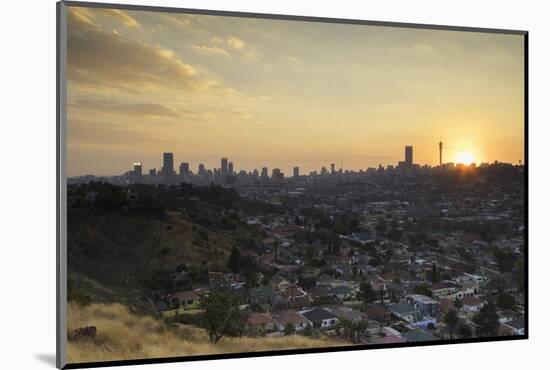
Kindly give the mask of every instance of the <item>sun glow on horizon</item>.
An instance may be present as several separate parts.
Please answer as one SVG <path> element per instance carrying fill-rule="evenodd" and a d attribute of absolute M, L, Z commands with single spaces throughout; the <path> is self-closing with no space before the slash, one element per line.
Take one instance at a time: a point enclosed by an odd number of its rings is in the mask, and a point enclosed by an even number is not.
<path fill-rule="evenodd" d="M 456 163 L 462 164 L 465 165 L 469 165 L 473 163 L 474 163 L 474 159 L 473 155 L 469 152 L 465 151 L 461 152 L 456 156 Z"/>

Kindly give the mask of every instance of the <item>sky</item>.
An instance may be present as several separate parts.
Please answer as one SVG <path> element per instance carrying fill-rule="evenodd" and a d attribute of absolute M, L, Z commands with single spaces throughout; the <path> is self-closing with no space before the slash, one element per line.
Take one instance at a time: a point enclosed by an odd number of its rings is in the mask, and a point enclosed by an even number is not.
<path fill-rule="evenodd" d="M 68 92 L 68 175 L 118 175 L 132 169 L 134 162 L 142 161 L 144 170 L 162 167 L 162 152 L 173 152 L 176 169 L 180 162 L 188 162 L 194 172 L 201 162 L 208 168 L 219 168 L 221 156 L 229 157 L 237 171 L 279 167 L 288 177 L 296 165 L 304 173 L 335 163 L 337 168 L 356 170 L 396 164 L 404 158 L 404 146 L 413 145 L 415 164 L 437 165 L 439 161 L 438 142 L 443 141 L 443 162 L 452 162 L 470 157 L 476 163 L 497 161 L 514 163 L 524 159 L 524 83 L 523 36 L 513 35 L 279 20 L 69 7 L 68 16 L 67 80 Z"/>

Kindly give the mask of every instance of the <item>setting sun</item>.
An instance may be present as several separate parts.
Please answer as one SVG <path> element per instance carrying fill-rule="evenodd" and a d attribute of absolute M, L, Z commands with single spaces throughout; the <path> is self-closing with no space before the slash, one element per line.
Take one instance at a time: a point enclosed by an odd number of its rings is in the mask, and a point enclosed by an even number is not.
<path fill-rule="evenodd" d="M 456 162 L 461 164 L 468 165 L 472 164 L 474 162 L 474 158 L 472 154 L 468 152 L 462 152 L 458 154 L 456 158 Z"/>

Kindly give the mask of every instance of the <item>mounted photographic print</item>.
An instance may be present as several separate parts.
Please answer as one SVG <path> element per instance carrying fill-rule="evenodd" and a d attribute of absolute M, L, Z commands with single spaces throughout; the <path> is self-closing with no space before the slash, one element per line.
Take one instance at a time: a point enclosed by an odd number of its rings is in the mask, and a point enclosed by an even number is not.
<path fill-rule="evenodd" d="M 527 338 L 527 31 L 517 31 L 91 3 L 60 2 L 58 10 L 58 366 L 68 368 L 444 344 Z"/>

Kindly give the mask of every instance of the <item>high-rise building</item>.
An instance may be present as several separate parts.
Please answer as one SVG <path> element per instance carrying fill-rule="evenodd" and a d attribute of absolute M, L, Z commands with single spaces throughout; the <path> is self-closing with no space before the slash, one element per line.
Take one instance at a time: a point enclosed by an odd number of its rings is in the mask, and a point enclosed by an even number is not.
<path fill-rule="evenodd" d="M 412 167 L 413 163 L 413 146 L 405 146 L 405 166 L 410 167 Z"/>
<path fill-rule="evenodd" d="M 261 174 L 261 178 L 265 178 L 264 179 L 269 177 L 268 174 L 268 168 L 266 167 L 262 167 Z"/>
<path fill-rule="evenodd" d="M 142 176 L 142 162 L 135 162 L 133 163 L 134 171 L 133 169 L 133 174 L 135 178 L 141 178 Z"/>
<path fill-rule="evenodd" d="M 298 178 L 299 176 L 299 167 L 297 166 L 293 168 L 293 177 Z"/>
<path fill-rule="evenodd" d="M 206 170 L 204 164 L 200 163 L 202 164 L 199 164 L 198 169 L 198 175 L 201 176 L 205 176 L 206 174 Z"/>
<path fill-rule="evenodd" d="M 185 176 L 189 174 L 189 163 L 187 162 L 182 162 L 179 167 L 179 175 L 181 176 Z"/>
<path fill-rule="evenodd" d="M 223 176 L 227 175 L 228 171 L 228 159 L 226 157 L 222 157 L 221 160 L 221 175 Z"/>
<path fill-rule="evenodd" d="M 443 144 L 440 138 L 439 147 L 439 165 L 442 166 L 442 154 Z"/>
<path fill-rule="evenodd" d="M 331 174 L 334 174 L 336 172 L 335 167 L 335 163 L 331 163 Z"/>
<path fill-rule="evenodd" d="M 234 172 L 233 162 L 229 162 L 228 165 L 228 172 L 229 174 L 233 174 Z"/>
<path fill-rule="evenodd" d="M 174 164 L 173 153 L 164 153 L 163 156 L 163 166 L 161 171 L 164 176 L 170 176 L 174 174 Z"/>
<path fill-rule="evenodd" d="M 284 177 L 284 173 L 278 168 L 274 168 L 272 171 L 272 180 L 277 181 L 282 181 Z"/>
<path fill-rule="evenodd" d="M 154 177 L 158 174 L 157 173 L 156 168 L 153 168 L 149 170 L 149 176 Z"/>

